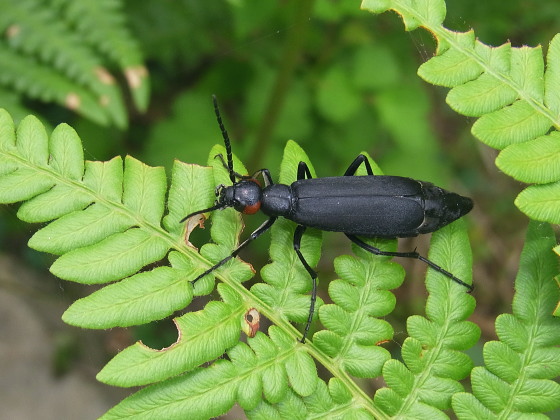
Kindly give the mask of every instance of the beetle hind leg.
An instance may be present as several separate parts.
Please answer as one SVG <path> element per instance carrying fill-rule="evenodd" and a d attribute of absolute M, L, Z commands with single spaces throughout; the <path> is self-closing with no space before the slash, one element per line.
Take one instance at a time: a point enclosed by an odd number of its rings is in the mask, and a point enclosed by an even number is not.
<path fill-rule="evenodd" d="M 372 168 L 368 158 L 364 155 L 360 153 L 349 166 L 348 168 L 344 174 L 344 176 L 354 176 L 357 170 L 362 163 L 365 165 L 368 175 L 373 176 L 374 176 Z"/>
<path fill-rule="evenodd" d="M 304 267 L 309 274 L 312 280 L 312 286 L 310 306 L 308 317 L 301 342 L 305 344 L 306 337 L 309 331 L 313 316 L 315 307 L 317 292 L 317 272 L 308 264 L 300 250 L 301 239 L 306 229 L 306 227 L 302 225 L 298 225 L 294 233 L 293 246 L 294 249 Z M 312 178 L 308 165 L 301 160 L 298 165 L 297 180 L 310 179 Z"/>
<path fill-rule="evenodd" d="M 377 255 L 399 257 L 417 259 L 423 262 L 436 271 L 444 275 L 456 283 L 466 288 L 469 294 L 474 290 L 474 286 L 463 281 L 430 260 L 422 256 L 415 251 L 411 252 L 399 252 L 383 251 L 366 243 L 354 235 L 346 234 L 347 237 L 354 243 L 370 253 Z"/>
<path fill-rule="evenodd" d="M 317 272 L 308 264 L 300 250 L 300 246 L 302 237 L 307 227 L 298 224 L 294 233 L 293 248 L 306 270 L 309 274 L 312 280 L 312 289 L 311 294 L 310 307 L 308 317 L 301 342 L 305 344 L 306 337 L 309 331 L 310 327 L 313 317 L 315 306 L 317 294 Z"/>
<path fill-rule="evenodd" d="M 297 180 L 310 179 L 312 178 L 309 168 L 305 162 L 301 161 L 300 161 L 298 165 L 297 176 Z"/>

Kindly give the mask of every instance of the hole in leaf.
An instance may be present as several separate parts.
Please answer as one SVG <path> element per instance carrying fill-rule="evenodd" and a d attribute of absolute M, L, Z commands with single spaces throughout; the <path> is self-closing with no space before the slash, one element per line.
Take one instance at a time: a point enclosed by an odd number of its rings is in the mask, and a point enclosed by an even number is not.
<path fill-rule="evenodd" d="M 144 345 L 153 349 L 163 349 L 170 346 L 176 342 L 178 338 L 178 332 L 176 326 L 171 317 L 166 319 L 149 323 L 135 327 L 133 333 L 135 340 L 140 340 Z"/>

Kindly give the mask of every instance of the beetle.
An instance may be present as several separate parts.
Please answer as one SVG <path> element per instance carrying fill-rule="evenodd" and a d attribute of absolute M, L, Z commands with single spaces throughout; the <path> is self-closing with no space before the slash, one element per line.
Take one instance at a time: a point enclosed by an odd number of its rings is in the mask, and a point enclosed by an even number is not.
<path fill-rule="evenodd" d="M 342 232 L 354 243 L 365 250 L 376 255 L 419 259 L 433 269 L 466 288 L 469 293 L 475 288 L 415 251 L 409 252 L 383 251 L 364 242 L 360 237 L 395 238 L 411 237 L 436 231 L 468 213 L 473 208 L 473 201 L 469 198 L 440 188 L 431 183 L 398 176 L 374 175 L 368 158 L 360 153 L 342 176 L 335 177 L 313 178 L 306 163 L 300 161 L 297 172 L 297 180 L 289 185 L 273 183 L 269 169 L 262 169 L 249 176 L 234 172 L 230 140 L 222 120 L 216 98 L 213 96 L 214 111 L 223 137 L 226 150 L 226 161 L 221 153 L 217 156 L 228 171 L 232 186 L 219 185 L 215 192 L 217 199 L 213 206 L 190 214 L 182 219 L 181 223 L 196 215 L 229 207 L 245 214 L 254 214 L 261 210 L 269 218 L 262 224 L 228 256 L 192 280 L 193 284 L 238 255 L 241 250 L 268 230 L 280 216 L 297 223 L 293 240 L 293 248 L 312 280 L 312 288 L 309 314 L 301 342 L 305 342 L 313 316 L 317 291 L 317 273 L 306 261 L 300 250 L 300 243 L 306 228 L 311 227 L 326 231 Z M 356 172 L 363 163 L 368 175 L 356 176 Z M 260 176 L 265 182 L 264 188 L 256 179 Z"/>

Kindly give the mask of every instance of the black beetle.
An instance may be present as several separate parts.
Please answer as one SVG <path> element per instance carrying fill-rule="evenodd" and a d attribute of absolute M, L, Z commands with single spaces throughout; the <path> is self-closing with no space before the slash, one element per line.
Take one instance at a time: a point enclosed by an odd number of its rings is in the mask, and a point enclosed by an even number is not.
<path fill-rule="evenodd" d="M 360 154 L 341 177 L 312 178 L 308 167 L 304 161 L 299 163 L 296 181 L 289 185 L 273 183 L 268 169 L 261 169 L 251 176 L 242 175 L 234 171 L 230 140 L 222 121 L 215 96 L 213 96 L 214 109 L 223 136 L 227 154 L 227 162 L 222 155 L 217 155 L 228 171 L 232 186 L 219 185 L 216 189 L 217 202 L 211 207 L 192 213 L 183 218 L 182 222 L 195 215 L 229 207 L 245 214 L 253 214 L 260 211 L 270 217 L 229 255 L 194 279 L 193 283 L 215 270 L 237 255 L 242 249 L 269 229 L 279 216 L 294 221 L 297 225 L 294 235 L 293 248 L 312 279 L 312 289 L 309 315 L 301 342 L 304 343 L 312 320 L 316 298 L 316 282 L 317 274 L 309 265 L 300 251 L 301 238 L 307 226 L 327 231 L 343 232 L 352 242 L 375 255 L 392 256 L 419 259 L 471 292 L 475 288 L 416 252 L 395 252 L 383 251 L 364 242 L 357 236 L 386 238 L 411 237 L 435 231 L 467 214 L 473 207 L 472 199 L 441 189 L 431 183 L 404 177 L 374 175 L 370 164 L 366 156 Z M 365 165 L 368 176 L 354 176 L 361 163 Z M 257 179 L 261 175 L 266 185 L 263 189 Z"/>

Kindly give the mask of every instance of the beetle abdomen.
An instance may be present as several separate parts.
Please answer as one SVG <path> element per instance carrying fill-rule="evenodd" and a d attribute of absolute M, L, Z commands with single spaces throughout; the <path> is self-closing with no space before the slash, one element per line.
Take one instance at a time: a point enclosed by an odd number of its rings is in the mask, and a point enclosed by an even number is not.
<path fill-rule="evenodd" d="M 403 237 L 416 236 L 418 227 L 424 222 L 424 212 L 421 201 L 422 186 L 419 182 L 409 178 L 386 176 L 351 176 L 337 178 L 335 183 L 332 178 L 319 178 L 296 181 L 291 185 L 293 196 L 293 208 L 291 214 L 284 216 L 297 223 L 307 226 L 329 231 L 337 231 L 355 235 L 382 237 Z"/>
<path fill-rule="evenodd" d="M 472 200 L 440 188 L 428 182 L 419 181 L 409 178 L 394 176 L 347 176 L 347 177 L 307 179 L 296 181 L 290 186 L 292 194 L 290 212 L 281 215 L 302 225 L 329 231 L 336 231 L 354 235 L 389 238 L 414 236 L 435 231 L 468 213 L 472 208 Z"/>
<path fill-rule="evenodd" d="M 419 203 L 412 199 L 403 197 L 369 196 L 353 196 L 342 199 L 334 197 L 324 197 L 316 199 L 305 198 L 296 200 L 294 204 L 294 214 L 287 217 L 295 222 L 307 226 L 327 231 L 337 231 L 355 235 L 390 238 L 415 236 L 419 234 L 417 230 L 424 220 L 424 213 Z"/>

